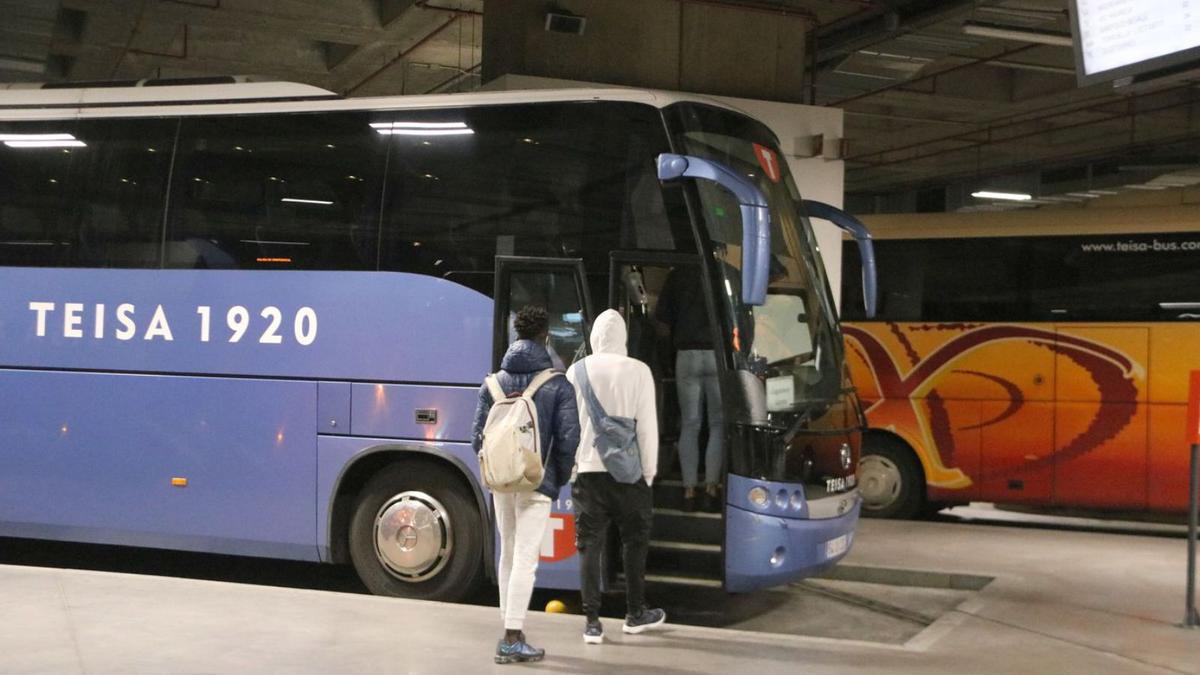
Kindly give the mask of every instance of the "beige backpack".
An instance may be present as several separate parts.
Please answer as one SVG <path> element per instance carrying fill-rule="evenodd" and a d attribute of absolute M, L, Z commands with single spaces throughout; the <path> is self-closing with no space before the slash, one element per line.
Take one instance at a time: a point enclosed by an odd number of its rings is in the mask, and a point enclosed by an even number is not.
<path fill-rule="evenodd" d="M 482 431 L 481 449 L 479 453 L 480 471 L 483 482 L 492 492 L 507 493 L 530 492 L 539 487 L 543 479 L 545 469 L 540 450 L 540 429 L 537 409 L 533 396 L 540 387 L 559 373 L 548 369 L 537 374 L 523 392 L 509 396 L 505 394 L 495 374 L 490 375 L 484 380 L 493 399 L 493 403 Z"/>

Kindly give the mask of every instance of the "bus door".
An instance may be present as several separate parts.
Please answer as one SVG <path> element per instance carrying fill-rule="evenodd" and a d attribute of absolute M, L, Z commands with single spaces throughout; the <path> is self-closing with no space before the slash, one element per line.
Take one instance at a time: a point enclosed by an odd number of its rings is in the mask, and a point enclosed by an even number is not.
<path fill-rule="evenodd" d="M 545 307 L 549 315 L 549 342 L 547 346 L 556 369 L 564 370 L 586 355 L 590 349 L 588 339 L 593 316 L 587 290 L 584 265 L 582 259 L 497 256 L 496 261 L 492 372 L 499 370 L 504 353 L 517 336 L 513 324 L 516 313 L 527 304 Z M 564 487 L 552 505 L 551 520 L 541 547 L 538 583 L 541 587 L 575 589 L 579 587 L 579 559 L 576 554 L 573 510 L 569 485 Z"/>
<path fill-rule="evenodd" d="M 682 275 L 686 283 L 702 283 L 699 256 L 673 253 L 613 252 L 610 258 L 609 306 L 621 313 L 627 323 L 629 355 L 648 364 L 655 379 L 660 440 L 655 495 L 654 535 L 650 543 L 646 572 L 649 580 L 716 588 L 722 587 L 724 565 L 722 556 L 723 522 L 721 513 L 684 512 L 677 447 L 680 431 L 680 410 L 675 378 L 675 343 L 666 326 L 657 316 L 658 303 L 668 279 L 673 275 Z M 615 533 L 610 533 L 609 569 L 618 569 L 620 565 Z M 707 423 L 701 423 L 699 443 L 701 449 L 707 445 Z"/>
<path fill-rule="evenodd" d="M 1054 492 L 1053 504 L 1087 507 L 1145 509 L 1148 502 L 1148 404 L 1149 328 L 1125 326 L 1074 326 L 1067 324 L 1056 327 L 1058 346 L 1055 355 L 1056 384 Z"/>

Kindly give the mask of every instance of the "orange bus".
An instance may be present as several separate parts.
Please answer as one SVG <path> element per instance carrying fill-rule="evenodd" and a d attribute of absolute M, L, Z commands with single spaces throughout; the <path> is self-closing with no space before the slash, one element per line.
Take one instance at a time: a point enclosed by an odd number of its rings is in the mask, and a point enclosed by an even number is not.
<path fill-rule="evenodd" d="M 1188 448 L 1185 431 L 1188 372 L 1200 365 L 1200 225 L 1172 225 L 1173 231 L 1150 231 L 1152 226 L 1123 227 L 1118 213 L 1090 217 L 1108 227 L 1018 228 L 921 227 L 922 217 L 883 218 L 895 227 L 882 227 L 866 218 L 876 236 L 880 301 L 876 319 L 862 320 L 860 269 L 854 250 L 846 249 L 842 299 L 847 364 L 869 419 L 859 474 L 865 516 L 912 518 L 950 505 L 978 501 L 1088 510 L 1183 512 L 1187 505 Z M 943 225 L 959 214 L 940 214 L 932 219 Z"/>

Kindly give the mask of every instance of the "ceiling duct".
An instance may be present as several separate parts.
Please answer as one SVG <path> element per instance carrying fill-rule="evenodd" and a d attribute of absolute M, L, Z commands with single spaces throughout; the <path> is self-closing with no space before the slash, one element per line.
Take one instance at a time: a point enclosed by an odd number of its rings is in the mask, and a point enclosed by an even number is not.
<path fill-rule="evenodd" d="M 933 59 L 929 58 L 865 50 L 854 53 L 837 65 L 834 72 L 845 75 L 892 81 L 904 81 L 916 77 Z"/>
<path fill-rule="evenodd" d="M 0 81 L 37 81 L 45 78 L 51 41 L 54 33 L 59 10 L 59 2 L 15 2 L 11 0 L 0 0 L 0 12 L 5 17 L 0 23 Z"/>

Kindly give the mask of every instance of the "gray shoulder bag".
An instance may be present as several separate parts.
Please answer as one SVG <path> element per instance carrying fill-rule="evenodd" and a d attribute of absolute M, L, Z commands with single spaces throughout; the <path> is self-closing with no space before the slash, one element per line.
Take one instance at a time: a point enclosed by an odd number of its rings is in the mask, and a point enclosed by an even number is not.
<path fill-rule="evenodd" d="M 637 483 L 643 476 L 640 453 L 636 432 L 636 419 L 625 417 L 610 416 L 604 410 L 590 384 L 584 360 L 572 367 L 576 370 L 576 382 L 585 399 L 588 409 L 590 419 L 596 435 L 595 446 L 608 473 L 618 482 L 629 484 Z"/>

